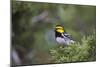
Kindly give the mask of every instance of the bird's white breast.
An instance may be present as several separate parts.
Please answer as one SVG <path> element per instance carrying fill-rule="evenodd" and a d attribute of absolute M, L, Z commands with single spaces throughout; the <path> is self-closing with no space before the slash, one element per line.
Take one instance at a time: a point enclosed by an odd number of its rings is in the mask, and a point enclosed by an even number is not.
<path fill-rule="evenodd" d="M 74 41 L 67 38 L 66 37 L 66 41 L 64 38 L 58 37 L 57 36 L 56 40 L 59 44 L 63 44 L 68 45 L 71 43 L 74 43 Z"/>

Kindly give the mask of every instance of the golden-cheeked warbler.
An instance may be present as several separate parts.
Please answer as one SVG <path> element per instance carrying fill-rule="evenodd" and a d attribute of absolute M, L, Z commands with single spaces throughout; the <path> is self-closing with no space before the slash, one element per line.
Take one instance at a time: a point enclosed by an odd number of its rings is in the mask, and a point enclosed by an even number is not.
<path fill-rule="evenodd" d="M 71 34 L 66 33 L 64 29 L 61 25 L 56 25 L 55 30 L 55 36 L 57 43 L 65 45 L 68 45 L 75 42 L 70 35 Z"/>

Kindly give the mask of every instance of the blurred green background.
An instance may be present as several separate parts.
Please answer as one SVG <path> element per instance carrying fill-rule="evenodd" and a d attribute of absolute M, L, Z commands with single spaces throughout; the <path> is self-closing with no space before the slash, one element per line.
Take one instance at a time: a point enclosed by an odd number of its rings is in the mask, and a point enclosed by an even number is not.
<path fill-rule="evenodd" d="M 12 23 L 11 21 L 12 28 L 11 26 L 12 32 L 11 30 L 12 42 L 12 46 L 11 53 L 12 65 L 23 65 L 36 64 L 40 64 L 53 63 L 53 61 L 51 61 L 51 57 L 52 58 L 49 53 L 49 49 L 56 47 L 57 47 L 57 43 L 55 42 L 55 38 L 54 29 L 53 29 L 57 24 L 61 24 L 69 34 L 71 34 L 75 41 L 81 42 L 80 41 L 83 36 L 87 36 L 92 34 L 96 29 L 96 6 L 83 5 L 65 4 L 58 4 L 48 3 L 30 2 L 25 2 L 17 1 L 13 0 L 11 5 Z"/>

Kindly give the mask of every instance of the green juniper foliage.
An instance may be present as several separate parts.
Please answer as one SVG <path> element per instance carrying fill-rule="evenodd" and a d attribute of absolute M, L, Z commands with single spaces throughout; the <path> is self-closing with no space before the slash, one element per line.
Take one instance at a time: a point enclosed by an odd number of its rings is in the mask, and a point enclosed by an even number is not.
<path fill-rule="evenodd" d="M 76 62 L 79 61 L 77 62 L 84 61 L 95 61 L 96 60 L 95 56 L 96 58 L 96 40 L 95 35 L 91 35 L 86 37 L 84 36 L 81 40 L 81 42 L 77 42 L 73 44 L 67 46 L 63 48 L 64 47 L 57 47 L 53 49 L 50 50 L 50 53 L 52 57 L 52 60 L 56 63 L 72 62 Z"/>

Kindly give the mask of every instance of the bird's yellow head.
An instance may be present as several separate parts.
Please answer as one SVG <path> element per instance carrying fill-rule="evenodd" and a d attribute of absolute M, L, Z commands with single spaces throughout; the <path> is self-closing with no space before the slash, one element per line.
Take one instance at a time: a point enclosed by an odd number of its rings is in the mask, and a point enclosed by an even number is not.
<path fill-rule="evenodd" d="M 63 33 L 64 32 L 64 28 L 60 25 L 56 25 L 55 30 L 56 31 L 60 33 Z"/>

